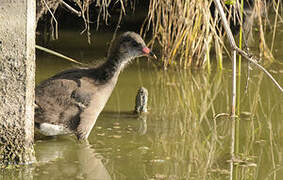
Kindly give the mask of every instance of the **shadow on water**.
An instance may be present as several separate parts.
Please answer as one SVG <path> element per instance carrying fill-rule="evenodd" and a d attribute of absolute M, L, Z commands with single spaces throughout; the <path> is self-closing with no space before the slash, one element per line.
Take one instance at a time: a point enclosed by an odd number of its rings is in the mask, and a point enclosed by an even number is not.
<path fill-rule="evenodd" d="M 103 112 L 99 117 L 96 124 L 89 137 L 89 143 L 79 144 L 73 136 L 59 137 L 34 142 L 38 163 L 28 168 L 13 170 L 3 170 L 0 179 L 150 179 L 227 179 L 229 171 L 231 123 L 227 116 L 221 116 L 214 118 L 218 113 L 230 113 L 231 71 L 229 62 L 225 65 L 226 69 L 209 73 L 202 70 L 191 72 L 187 70 L 171 70 L 165 71 L 157 69 L 153 64 L 145 59 L 141 59 L 124 70 L 112 95 Z M 283 144 L 281 140 L 283 136 L 282 116 L 283 108 L 283 99 L 281 93 L 264 74 L 254 68 L 252 72 L 247 94 L 244 93 L 244 85 L 241 88 L 240 116 L 236 120 L 240 122 L 239 131 L 239 152 L 236 156 L 236 165 L 239 169 L 238 176 L 242 179 L 283 179 L 283 167 L 282 158 Z M 73 66 L 68 63 L 48 55 L 40 54 L 37 60 L 37 83 L 62 70 Z M 138 118 L 132 115 L 136 93 L 140 86 L 146 87 L 149 92 L 149 112 L 143 117 Z M 97 54 L 89 48 L 84 49 L 84 44 L 80 50 L 84 53 L 79 53 L 65 44 L 61 51 L 71 56 L 84 59 L 85 62 L 104 56 L 101 53 Z M 279 49 L 277 52 L 278 61 L 268 67 L 279 83 L 283 84 L 282 73 L 282 61 Z M 244 65 L 241 80 L 241 85 L 246 83 L 245 69 L 247 65 Z M 66 41 L 70 35 L 67 31 L 66 40 L 63 36 L 61 41 Z M 54 47 L 58 46 L 58 42 L 54 42 Z"/>
<path fill-rule="evenodd" d="M 3 173 L 0 179 L 25 179 L 23 180 L 36 179 L 46 180 L 55 179 L 103 179 L 107 180 L 111 179 L 109 174 L 103 163 L 105 160 L 101 155 L 96 153 L 94 149 L 86 142 L 81 144 L 74 141 L 76 140 L 69 137 L 62 137 L 58 138 L 47 138 L 42 141 L 37 141 L 35 147 L 36 153 L 37 163 L 29 168 L 19 169 L 15 171 L 9 170 Z"/>
<path fill-rule="evenodd" d="M 87 142 L 81 144 L 73 141 L 75 139 L 66 139 L 59 138 L 55 139 L 41 141 L 37 141 L 36 146 L 36 155 L 38 163 L 39 163 L 35 170 L 40 174 L 37 174 L 39 179 L 49 179 L 55 175 L 56 179 L 111 179 L 109 174 L 103 163 L 105 160 L 101 155 L 97 154 L 93 148 Z"/>

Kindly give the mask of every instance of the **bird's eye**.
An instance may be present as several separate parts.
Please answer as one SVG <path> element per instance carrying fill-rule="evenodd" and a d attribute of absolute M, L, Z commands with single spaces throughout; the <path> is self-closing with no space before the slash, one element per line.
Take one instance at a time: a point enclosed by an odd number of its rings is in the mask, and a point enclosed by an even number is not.
<path fill-rule="evenodd" d="M 140 45 L 136 42 L 134 40 L 132 44 L 134 47 L 138 47 Z"/>

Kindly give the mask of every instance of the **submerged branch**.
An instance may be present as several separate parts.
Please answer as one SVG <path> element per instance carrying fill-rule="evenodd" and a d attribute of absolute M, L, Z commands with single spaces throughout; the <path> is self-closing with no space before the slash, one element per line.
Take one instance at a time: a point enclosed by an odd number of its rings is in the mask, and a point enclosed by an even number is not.
<path fill-rule="evenodd" d="M 279 89 L 283 94 L 283 89 L 280 85 L 274 78 L 264 67 L 257 63 L 258 62 L 257 58 L 254 57 L 247 52 L 239 48 L 236 44 L 232 33 L 222 7 L 219 0 L 214 0 L 215 3 L 218 10 L 220 14 L 223 26 L 227 34 L 229 40 L 230 46 L 231 46 L 233 50 L 235 50 L 241 55 L 246 58 L 246 59 L 254 64 L 264 72 L 267 74 L 267 75 Z"/>
<path fill-rule="evenodd" d="M 264 67 L 257 63 L 257 59 L 253 56 L 248 53 L 249 52 L 244 51 L 236 46 L 237 47 L 233 47 L 236 51 L 244 57 L 250 62 L 251 62 L 264 72 L 266 73 L 266 74 L 273 82 L 279 89 L 282 93 L 283 92 L 283 88 L 280 85 L 274 78 Z"/>
<path fill-rule="evenodd" d="M 235 172 L 234 169 L 235 146 L 235 127 L 236 123 L 235 118 L 236 98 L 236 53 L 240 54 L 241 55 L 254 64 L 267 74 L 279 89 L 280 89 L 282 93 L 283 91 L 282 87 L 279 84 L 265 68 L 258 64 L 256 58 L 252 56 L 247 52 L 243 50 L 242 50 L 236 45 L 235 40 L 232 33 L 226 17 L 221 4 L 219 0 L 214 0 L 214 2 L 219 13 L 221 18 L 221 21 L 227 34 L 229 41 L 231 48 L 232 46 L 233 60 L 232 59 L 233 72 L 232 99 L 231 118 L 232 122 L 231 133 L 231 148 L 230 155 L 231 153 L 230 171 L 230 180 L 233 180 Z"/>
<path fill-rule="evenodd" d="M 232 92 L 231 118 L 232 122 L 231 133 L 231 146 L 230 153 L 232 161 L 230 163 L 230 180 L 233 180 L 234 167 L 234 163 L 233 161 L 235 154 L 235 125 L 236 99 L 236 51 L 234 48 L 232 51 L 233 56 L 232 63 L 233 73 Z M 227 33 L 230 44 L 232 47 L 236 47 L 236 44 L 234 38 L 227 20 L 221 4 L 220 1 L 221 0 L 214 0 L 216 7 L 220 15 L 221 19 L 221 21 Z"/>

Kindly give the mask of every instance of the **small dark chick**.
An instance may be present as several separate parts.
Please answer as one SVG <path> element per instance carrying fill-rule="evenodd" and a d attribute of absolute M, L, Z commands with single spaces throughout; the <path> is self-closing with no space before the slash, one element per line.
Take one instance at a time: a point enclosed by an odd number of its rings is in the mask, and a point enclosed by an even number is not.
<path fill-rule="evenodd" d="M 105 63 L 96 68 L 80 69 L 73 69 L 64 71 L 44 81 L 37 86 L 35 90 L 36 97 L 35 98 L 36 107 L 35 112 L 35 128 L 42 134 L 46 136 L 53 136 L 67 134 L 75 134 L 79 140 L 83 140 L 87 139 L 100 113 L 103 109 L 111 94 L 115 86 L 121 71 L 130 61 L 137 57 L 146 56 L 156 57 L 146 45 L 142 38 L 137 34 L 133 32 L 126 32 L 121 35 L 113 44 L 109 54 Z"/>

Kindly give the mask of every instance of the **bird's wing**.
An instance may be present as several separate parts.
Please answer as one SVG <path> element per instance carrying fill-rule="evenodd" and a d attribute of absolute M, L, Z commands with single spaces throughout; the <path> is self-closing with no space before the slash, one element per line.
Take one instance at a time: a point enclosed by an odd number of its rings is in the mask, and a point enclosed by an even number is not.
<path fill-rule="evenodd" d="M 80 111 L 78 107 L 74 101 L 71 97 L 73 92 L 78 88 L 77 82 L 73 80 L 69 79 L 48 79 L 36 87 L 35 94 L 36 94 L 35 101 L 37 107 L 35 110 L 35 121 L 40 123 L 45 122 L 53 124 L 66 124 L 69 119 L 77 117 Z"/>

